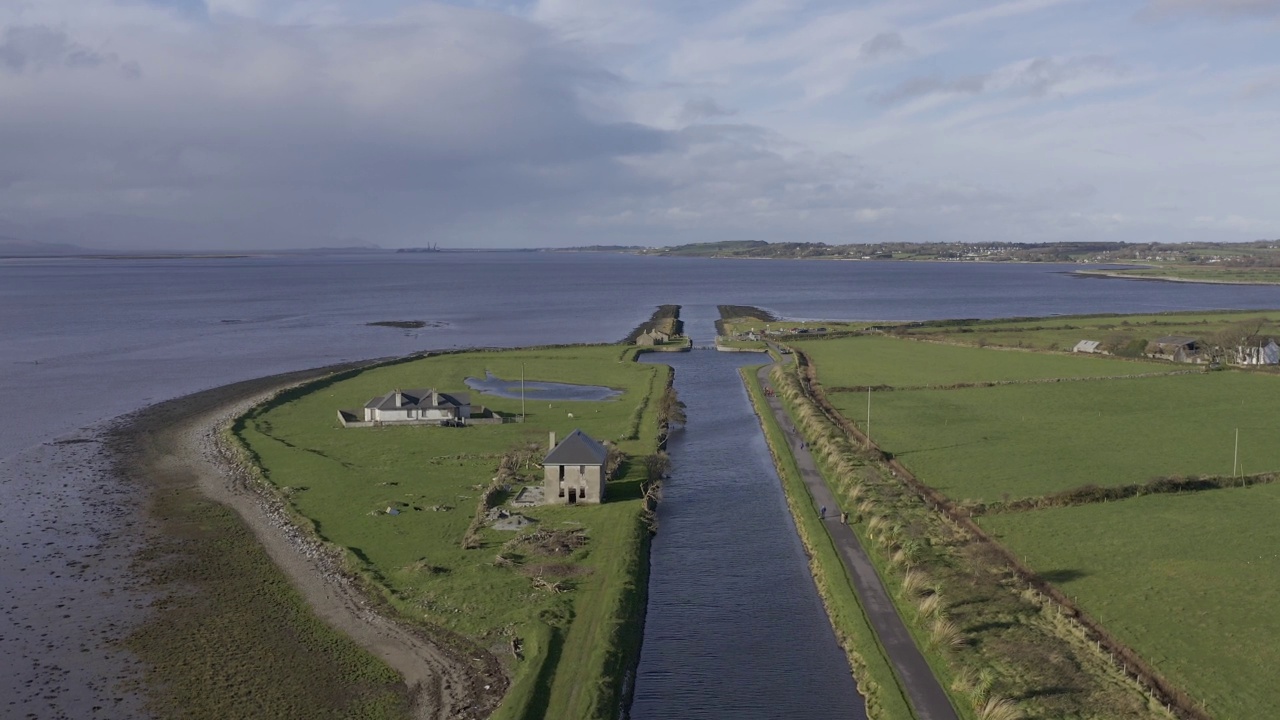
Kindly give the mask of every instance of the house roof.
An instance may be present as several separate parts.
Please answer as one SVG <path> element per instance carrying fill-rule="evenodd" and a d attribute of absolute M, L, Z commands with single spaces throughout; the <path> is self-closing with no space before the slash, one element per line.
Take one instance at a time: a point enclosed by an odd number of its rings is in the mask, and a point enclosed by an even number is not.
<path fill-rule="evenodd" d="M 1100 341 L 1086 340 L 1081 340 L 1075 345 L 1074 349 L 1075 351 L 1090 352 L 1095 350 L 1100 346 Z"/>
<path fill-rule="evenodd" d="M 1183 346 L 1198 343 L 1198 338 L 1187 336 L 1180 336 L 1172 335 L 1158 338 L 1153 342 L 1158 345 L 1176 345 Z"/>
<path fill-rule="evenodd" d="M 607 449 L 600 443 L 588 436 L 580 430 L 575 429 L 548 454 L 543 461 L 545 465 L 579 465 L 604 464 L 607 456 Z"/>
<path fill-rule="evenodd" d="M 396 401 L 397 391 L 392 391 L 382 396 L 373 398 L 364 407 L 382 410 L 407 409 L 412 408 L 425 409 L 430 408 L 459 407 L 470 404 L 469 393 L 464 392 L 452 393 L 437 393 L 432 389 L 415 389 L 399 391 L 401 399 L 398 405 Z M 433 403 L 438 396 L 438 404 Z"/>

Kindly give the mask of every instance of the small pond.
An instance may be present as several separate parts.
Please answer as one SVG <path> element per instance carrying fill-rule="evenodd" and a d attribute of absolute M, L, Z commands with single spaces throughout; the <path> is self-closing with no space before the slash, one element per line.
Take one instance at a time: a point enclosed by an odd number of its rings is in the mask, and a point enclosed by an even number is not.
<path fill-rule="evenodd" d="M 536 399 L 571 401 L 597 401 L 610 400 L 621 395 L 622 391 L 607 387 L 542 381 L 526 380 L 522 384 L 525 398 Z M 507 398 L 521 398 L 522 382 L 519 378 L 511 380 L 500 378 L 487 371 L 485 378 L 467 377 L 464 382 L 470 389 L 484 394 Z"/>

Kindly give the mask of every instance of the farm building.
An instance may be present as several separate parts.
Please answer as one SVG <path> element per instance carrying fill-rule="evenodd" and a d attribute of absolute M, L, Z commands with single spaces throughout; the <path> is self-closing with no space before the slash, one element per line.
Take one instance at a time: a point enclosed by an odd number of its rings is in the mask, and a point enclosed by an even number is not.
<path fill-rule="evenodd" d="M 580 430 L 575 430 L 556 445 L 554 431 L 550 436 L 550 444 L 552 448 L 543 461 L 544 473 L 544 497 L 547 504 L 601 503 L 604 499 L 608 450 L 604 445 L 588 436 Z"/>
<path fill-rule="evenodd" d="M 1073 347 L 1073 352 L 1088 353 L 1097 353 L 1101 352 L 1099 348 L 1100 344 L 1100 341 L 1087 340 L 1081 340 Z"/>
<path fill-rule="evenodd" d="M 1274 339 L 1270 339 L 1265 345 L 1261 344 L 1254 346 L 1240 346 L 1235 349 L 1234 358 L 1235 363 L 1241 365 L 1275 365 L 1280 364 L 1280 346 Z"/>
<path fill-rule="evenodd" d="M 670 341 L 670 335 L 662 331 L 654 329 L 650 329 L 639 335 L 634 344 L 641 346 L 651 346 L 664 343 Z"/>
<path fill-rule="evenodd" d="M 1201 347 L 1200 341 L 1196 338 L 1188 336 L 1165 336 L 1156 339 L 1148 345 L 1146 350 L 1147 354 L 1159 358 L 1172 360 L 1178 362 L 1193 362 L 1197 360 Z"/>

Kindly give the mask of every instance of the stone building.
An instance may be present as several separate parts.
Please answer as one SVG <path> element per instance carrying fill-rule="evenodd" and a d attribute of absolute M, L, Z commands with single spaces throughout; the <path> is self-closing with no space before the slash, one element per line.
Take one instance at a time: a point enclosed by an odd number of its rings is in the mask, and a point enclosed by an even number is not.
<path fill-rule="evenodd" d="M 551 450 L 543 461 L 544 473 L 544 501 L 548 504 L 571 504 L 584 503 L 597 504 L 603 502 L 605 493 L 607 448 L 581 431 L 576 429 L 556 445 L 554 431 L 550 436 Z"/>

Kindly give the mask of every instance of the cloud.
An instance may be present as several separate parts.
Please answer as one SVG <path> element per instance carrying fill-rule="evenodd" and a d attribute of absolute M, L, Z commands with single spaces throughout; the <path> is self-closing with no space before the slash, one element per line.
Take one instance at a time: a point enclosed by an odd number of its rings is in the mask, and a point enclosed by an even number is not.
<path fill-rule="evenodd" d="M 363 235 L 392 245 L 451 228 L 487 213 L 534 203 L 548 209 L 612 192 L 631 192 L 648 181 L 629 171 L 622 158 L 662 151 L 670 139 L 661 131 L 620 118 L 596 116 L 580 97 L 614 80 L 534 25 L 500 15 L 432 5 L 419 10 L 412 20 L 392 25 L 350 25 L 309 29 L 239 20 L 189 26 L 158 15 L 151 26 L 108 30 L 127 34 L 130 46 L 154 69 L 128 86 L 83 78 L 75 72 L 90 61 L 106 65 L 109 57 L 87 55 L 61 33 L 6 32 L 7 67 L 42 71 L 42 82 L 12 86 L 21 97 L 0 116 L 0 145 L 8 148 L 0 176 L 0 215 L 40 223 L 52 208 L 70 217 L 105 218 L 96 233 L 148 245 L 166 242 L 173 227 L 186 225 L 210 243 L 221 233 L 204 229 L 236 226 L 245 241 L 310 244 L 327 234 Z M 118 218 L 133 215 L 147 222 L 127 223 Z"/>
<path fill-rule="evenodd" d="M 973 75 L 949 78 L 938 75 L 911 78 L 885 91 L 872 94 L 871 99 L 878 104 L 886 106 L 899 104 L 933 95 L 976 95 L 982 93 L 986 87 L 989 78 L 985 75 Z"/>
<path fill-rule="evenodd" d="M 1149 0 L 1143 11 L 1143 15 L 1154 18 L 1160 18 L 1188 14 L 1200 14 L 1231 18 L 1275 15 L 1280 14 L 1280 0 Z"/>
<path fill-rule="evenodd" d="M 7 27 L 0 37 L 0 68 L 13 73 L 36 73 L 52 68 L 82 69 L 109 66 L 117 68 L 130 77 L 135 77 L 141 73 L 136 63 L 122 63 L 116 53 L 103 53 L 71 40 L 65 32 L 41 25 Z"/>
<path fill-rule="evenodd" d="M 572 0 L 501 3 L 490 0 L 324 0 L 0 0 L 0 221 L 33 239 L 134 247 L 271 247 L 370 241 L 384 245 L 525 246 L 622 242 L 648 244 L 740 237 L 824 240 L 1239 238 L 1277 234 L 1274 129 L 1280 101 L 1263 23 L 1134 23 L 1132 5 L 1071 0 L 976 0 L 961 11 L 935 0 L 840 3 L 833 0 L 719 0 L 713 4 Z M 1149 5 L 1170 14 L 1209 12 L 1245 19 L 1267 11 L 1271 4 L 1228 0 L 1224 5 L 1156 0 Z M 1202 51 L 1188 64 L 1184 49 L 1193 40 Z"/>
<path fill-rule="evenodd" d="M 876 35 L 862 44 L 860 50 L 861 57 L 866 60 L 873 61 L 907 52 L 907 47 L 901 35 L 896 32 L 883 32 Z"/>
<path fill-rule="evenodd" d="M 680 122 L 689 123 L 709 119 L 727 117 L 737 114 L 737 110 L 726 109 L 709 96 L 700 96 L 686 100 L 680 113 Z"/>
<path fill-rule="evenodd" d="M 1123 71 L 1112 58 L 1101 56 L 1087 56 L 1071 58 L 1038 57 L 1025 62 L 1016 64 L 1007 70 L 1002 82 L 1009 87 L 1033 96 L 1043 96 L 1066 83 L 1091 75 L 1117 76 Z"/>

